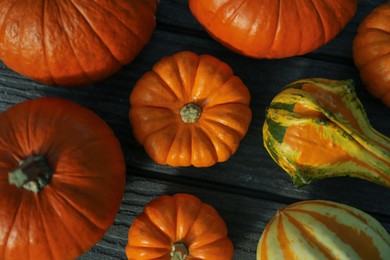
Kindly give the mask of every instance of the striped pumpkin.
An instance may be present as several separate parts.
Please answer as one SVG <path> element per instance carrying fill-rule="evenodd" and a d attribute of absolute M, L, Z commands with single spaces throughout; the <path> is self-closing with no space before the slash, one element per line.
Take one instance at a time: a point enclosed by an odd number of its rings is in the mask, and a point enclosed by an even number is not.
<path fill-rule="evenodd" d="M 390 259 L 390 236 L 381 224 L 371 216 L 361 210 L 342 204 L 330 201 L 316 200 L 310 200 L 292 204 L 280 210 L 267 225 L 259 241 L 257 249 L 257 260 L 276 259 L 314 259 L 318 260 L 323 259 Z"/>
<path fill-rule="evenodd" d="M 271 156 L 291 177 L 294 183 L 298 188 L 312 181 L 329 177 L 346 176 L 361 178 L 390 188 L 390 139 L 378 132 L 370 125 L 366 112 L 356 94 L 352 81 L 341 81 L 317 78 L 296 81 L 285 87 L 272 101 L 267 110 L 263 130 L 263 137 L 264 145 Z"/>

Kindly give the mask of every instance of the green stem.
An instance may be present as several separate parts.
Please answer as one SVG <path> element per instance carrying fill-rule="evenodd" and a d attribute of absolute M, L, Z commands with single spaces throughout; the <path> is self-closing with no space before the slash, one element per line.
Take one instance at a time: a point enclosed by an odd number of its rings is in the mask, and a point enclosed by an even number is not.
<path fill-rule="evenodd" d="M 200 118 L 202 111 L 201 107 L 193 103 L 186 103 L 180 110 L 180 114 L 181 118 L 184 123 L 194 123 Z"/>
<path fill-rule="evenodd" d="M 176 242 L 172 247 L 170 255 L 171 255 L 171 260 L 184 260 L 188 257 L 189 253 L 188 249 L 185 243 L 180 242 Z"/>
<path fill-rule="evenodd" d="M 42 190 L 45 186 L 49 184 L 53 172 L 47 163 L 44 156 L 40 155 L 35 156 L 31 156 L 24 160 L 21 160 L 18 167 L 9 173 L 8 176 L 9 183 L 14 185 L 18 187 L 22 187 L 32 192 L 37 193 Z"/>

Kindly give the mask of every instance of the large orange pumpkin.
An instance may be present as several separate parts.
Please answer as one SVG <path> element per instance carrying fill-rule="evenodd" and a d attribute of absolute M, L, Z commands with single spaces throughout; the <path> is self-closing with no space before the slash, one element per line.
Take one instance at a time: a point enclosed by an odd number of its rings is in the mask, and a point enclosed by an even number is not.
<path fill-rule="evenodd" d="M 180 52 L 162 59 L 148 72 L 139 79 L 130 96 L 131 109 L 129 115 L 135 137 L 144 147 L 149 156 L 158 163 L 174 166 L 185 166 L 206 167 L 227 160 L 238 148 L 240 142 L 247 132 L 251 118 L 251 111 L 249 107 L 250 97 L 248 89 L 227 64 L 209 55 L 203 55 L 199 56 L 191 52 Z"/>
<path fill-rule="evenodd" d="M 374 96 L 381 99 L 390 108 L 390 1 L 373 10 L 362 22 L 359 26 L 357 34 L 353 42 L 353 55 L 355 63 L 360 72 L 360 76 L 367 90 Z"/>
<path fill-rule="evenodd" d="M 125 164 L 120 144 L 106 123 L 90 110 L 70 101 L 58 98 L 40 98 L 18 104 L 0 113 L 0 259 L 5 260 L 23 259 L 30 260 L 75 259 L 97 243 L 112 224 L 121 203 L 125 180 Z"/>
<path fill-rule="evenodd" d="M 190 10 L 211 36 L 227 47 L 241 54 L 256 58 L 281 58 L 305 54 L 327 43 L 341 31 L 356 12 L 358 0 L 289 0 L 285 1 L 277 0 L 189 0 Z"/>
<path fill-rule="evenodd" d="M 189 260 L 202 259 L 225 260 L 233 259 L 233 245 L 231 241 L 227 236 L 227 229 L 224 221 L 215 209 L 211 206 L 203 202 L 193 195 L 187 194 L 176 194 L 172 196 L 164 195 L 151 201 L 145 207 L 143 213 L 136 218 L 131 225 L 128 235 L 128 244 L 126 248 L 126 253 L 129 260 L 144 260 L 148 259 L 171 260 Z"/>
<path fill-rule="evenodd" d="M 71 0 L 38 1 L 32 0 L 17 1 L 12 0 L 1 0 L 0 5 L 0 59 L 10 68 L 19 73 L 46 84 L 70 86 L 88 84 L 102 79 L 119 70 L 122 66 L 131 62 L 149 40 L 155 26 L 155 16 L 157 0 L 95 0 L 91 1 Z"/>

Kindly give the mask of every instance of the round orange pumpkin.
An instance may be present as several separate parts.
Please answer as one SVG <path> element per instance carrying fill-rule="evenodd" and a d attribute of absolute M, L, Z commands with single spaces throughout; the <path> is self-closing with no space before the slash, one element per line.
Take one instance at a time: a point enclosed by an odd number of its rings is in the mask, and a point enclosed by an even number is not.
<path fill-rule="evenodd" d="M 176 194 L 172 196 L 164 195 L 149 202 L 145 207 L 143 213 L 136 218 L 131 225 L 128 235 L 128 243 L 126 247 L 126 254 L 129 260 L 144 260 L 148 259 L 171 260 L 187 260 L 202 259 L 225 260 L 232 259 L 234 250 L 232 242 L 227 236 L 227 229 L 224 221 L 215 209 L 211 206 L 203 202 L 195 196 L 188 194 Z"/>
<path fill-rule="evenodd" d="M 90 110 L 70 101 L 59 98 L 40 98 L 35 100 L 22 102 L 0 113 L 0 259 L 7 260 L 19 259 L 28 260 L 75 259 L 97 243 L 103 236 L 114 220 L 123 196 L 125 180 L 125 163 L 119 142 L 106 123 Z"/>
<path fill-rule="evenodd" d="M 335 37 L 345 26 L 355 13 L 358 1 L 354 0 L 289 0 L 285 1 L 277 0 L 189 0 L 190 10 L 195 17 L 211 36 L 227 47 L 241 54 L 256 58 L 281 58 L 305 54 L 325 44 Z"/>
<path fill-rule="evenodd" d="M 278 259 L 337 259 L 341 260 L 358 259 L 390 259 L 390 236 L 382 225 L 378 221 L 368 214 L 356 208 L 343 204 L 329 201 L 319 200 L 309 200 L 291 204 L 280 210 L 266 226 L 258 244 L 257 253 L 257 260 Z"/>
<path fill-rule="evenodd" d="M 240 142 L 246 133 L 251 119 L 250 96 L 248 89 L 227 64 L 209 55 L 199 55 L 186 51 L 162 58 L 152 69 L 141 77 L 136 84 L 130 96 L 130 110 L 129 115 L 134 135 L 138 142 L 143 144 L 148 155 L 157 163 L 175 166 L 184 166 L 207 167 L 226 160 L 237 150 Z"/>
<path fill-rule="evenodd" d="M 155 27 L 155 19 L 156 7 L 158 0 L 97 0 L 91 1 L 69 0 L 40 1 L 30 0 L 20 1 L 4 0 L 0 2 L 0 59 L 11 69 L 21 74 L 46 84 L 53 85 L 73 86 L 89 84 L 107 77 L 116 72 L 124 65 L 130 63 L 149 40 Z"/>
<path fill-rule="evenodd" d="M 368 91 L 374 96 L 381 99 L 386 106 L 390 107 L 390 2 L 388 2 L 379 6 L 370 13 L 362 22 L 359 26 L 357 34 L 353 42 L 353 57 L 356 65 L 360 72 L 361 79 Z"/>

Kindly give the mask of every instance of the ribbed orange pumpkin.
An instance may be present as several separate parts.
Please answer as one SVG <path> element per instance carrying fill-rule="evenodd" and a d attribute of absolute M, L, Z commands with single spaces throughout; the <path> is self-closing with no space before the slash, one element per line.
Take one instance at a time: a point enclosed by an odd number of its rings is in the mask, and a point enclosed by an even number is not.
<path fill-rule="evenodd" d="M 224 221 L 213 207 L 203 202 L 195 196 L 188 194 L 176 194 L 172 196 L 164 195 L 149 202 L 145 207 L 143 213 L 138 216 L 133 222 L 129 230 L 128 239 L 128 244 L 126 248 L 126 253 L 129 260 L 148 260 L 152 259 L 165 260 L 192 260 L 201 259 L 228 260 L 232 259 L 233 253 L 233 244 L 227 236 L 227 229 Z"/>
<path fill-rule="evenodd" d="M 237 150 L 241 141 L 248 129 L 251 118 L 251 111 L 249 106 L 250 94 L 247 88 L 227 64 L 209 55 L 198 55 L 192 52 L 185 51 L 163 58 L 157 62 L 151 71 L 146 73 L 139 79 L 130 96 L 131 109 L 129 115 L 134 135 L 138 142 L 144 145 L 145 150 L 152 159 L 158 163 L 174 166 L 184 166 L 207 167 L 226 160 Z"/>
<path fill-rule="evenodd" d="M 390 236 L 381 224 L 371 216 L 361 210 L 339 203 L 328 201 L 314 200 L 310 200 L 292 204 L 280 210 L 268 224 L 265 229 L 258 244 L 257 253 L 257 260 L 278 259 L 336 259 L 340 260 L 359 259 L 390 259 Z"/>
<path fill-rule="evenodd" d="M 41 98 L 34 100 L 22 102 L 0 113 L 0 260 L 40 260 L 67 259 L 72 260 L 84 253 L 98 242 L 113 223 L 121 202 L 125 183 L 125 163 L 119 142 L 108 125 L 93 112 L 73 102 L 59 98 Z"/>
<path fill-rule="evenodd" d="M 386 106 L 390 107 L 390 1 L 373 10 L 363 21 L 359 26 L 357 34 L 353 42 L 353 55 L 355 63 L 360 72 L 360 76 L 367 90 L 374 96 L 381 99 Z"/>
<path fill-rule="evenodd" d="M 277 0 L 189 0 L 190 10 L 211 36 L 230 49 L 247 56 L 258 58 L 281 58 L 305 54 L 323 45 L 331 40 L 341 31 L 356 12 L 358 0 L 289 0 L 285 1 Z"/>
<path fill-rule="evenodd" d="M 46 84 L 68 86 L 85 85 L 102 79 L 119 70 L 122 66 L 131 62 L 149 40 L 154 29 L 157 0 L 95 0 L 91 1 L 69 0 L 38 1 L 34 0 L 17 1 L 13 0 L 1 0 L 0 5 L 0 59 L 11 69 L 21 74 Z"/>

